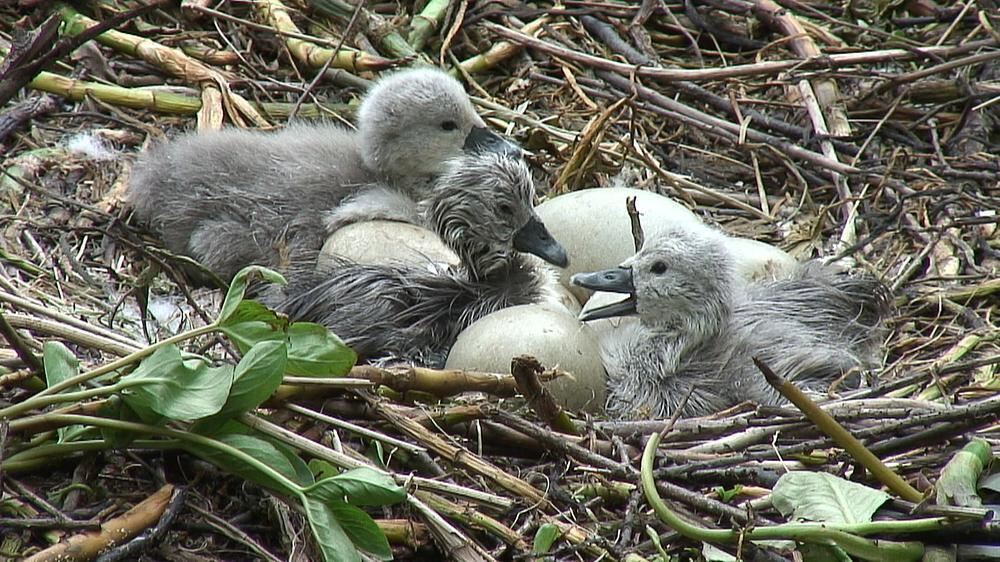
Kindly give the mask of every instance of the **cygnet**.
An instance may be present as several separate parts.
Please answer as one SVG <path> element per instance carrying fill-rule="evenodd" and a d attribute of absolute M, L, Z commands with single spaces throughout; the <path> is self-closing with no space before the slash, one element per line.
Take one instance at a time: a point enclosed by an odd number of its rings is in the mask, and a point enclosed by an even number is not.
<path fill-rule="evenodd" d="M 359 220 L 386 219 L 416 222 L 417 201 L 427 196 L 435 177 L 448 170 L 447 160 L 467 152 L 496 151 L 520 154 L 519 149 L 489 130 L 472 106 L 460 83 L 438 69 L 424 68 L 395 72 L 375 84 L 359 107 L 357 132 L 334 124 L 292 124 L 277 133 L 231 129 L 214 132 L 187 134 L 153 148 L 141 157 L 132 172 L 128 198 L 137 218 L 160 235 L 169 251 L 193 257 L 221 277 L 228 279 L 247 264 L 262 264 L 279 268 L 295 251 L 317 251 L 321 246 L 328 230 Z"/>
<path fill-rule="evenodd" d="M 571 373 L 574 379 L 560 378 L 545 384 L 557 402 L 566 408 L 591 412 L 603 411 L 605 400 L 606 376 L 599 351 L 598 340 L 588 327 L 562 309 L 551 303 L 521 305 L 499 310 L 480 319 L 463 331 L 458 337 L 448 356 L 446 368 L 490 372 L 509 373 L 512 357 L 523 354 L 532 355 L 548 368 L 557 367 Z"/>
<path fill-rule="evenodd" d="M 485 315 L 510 306 L 544 301 L 551 298 L 548 288 L 554 281 L 552 273 L 520 252 L 531 253 L 556 266 L 568 265 L 565 250 L 551 235 L 533 210 L 534 188 L 528 166 L 519 156 L 495 152 L 456 158 L 438 180 L 422 210 L 443 241 L 461 259 L 461 266 L 434 273 L 416 265 L 365 265 L 344 260 L 319 270 L 308 263 L 288 276 L 290 283 L 280 296 L 270 292 L 263 300 L 295 320 L 313 321 L 326 325 L 364 358 L 406 361 L 436 367 L 443 366 L 448 351 L 461 330 Z"/>
<path fill-rule="evenodd" d="M 800 264 L 787 278 L 746 284 L 738 282 L 735 261 L 717 237 L 704 236 L 687 229 L 668 229 L 646 239 L 643 249 L 616 268 L 574 275 L 573 282 L 589 289 L 628 294 L 628 299 L 583 313 L 583 320 L 638 313 L 640 322 L 627 325 L 601 340 L 601 353 L 608 376 L 608 413 L 619 418 L 670 417 L 690 390 L 692 394 L 682 415 L 706 415 L 749 399 L 766 405 L 780 403 L 780 396 L 768 385 L 750 358 L 759 357 L 778 374 L 807 389 L 825 390 L 830 383 L 852 370 L 871 368 L 878 364 L 882 320 L 890 312 L 890 292 L 880 281 L 868 276 L 852 276 L 816 261 Z"/>
<path fill-rule="evenodd" d="M 740 277 L 747 280 L 777 279 L 795 268 L 796 261 L 787 253 L 761 242 L 729 236 L 704 222 L 687 208 L 668 197 L 647 191 L 621 187 L 586 189 L 558 196 L 542 203 L 536 210 L 554 236 L 564 244 L 570 257 L 570 266 L 561 271 L 560 279 L 582 303 L 586 303 L 592 292 L 569 282 L 572 275 L 579 272 L 592 271 L 617 265 L 634 253 L 631 224 L 626 208 L 626 198 L 636 196 L 636 206 L 646 236 L 655 236 L 662 230 L 680 228 L 706 236 L 711 236 L 724 240 Z"/>

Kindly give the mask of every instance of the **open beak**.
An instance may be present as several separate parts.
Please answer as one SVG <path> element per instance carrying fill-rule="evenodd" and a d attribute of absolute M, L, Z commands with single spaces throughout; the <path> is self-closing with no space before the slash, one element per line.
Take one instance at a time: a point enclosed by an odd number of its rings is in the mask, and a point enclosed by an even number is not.
<path fill-rule="evenodd" d="M 493 152 L 513 157 L 522 157 L 523 153 L 520 147 L 502 136 L 483 126 L 474 126 L 466 138 L 463 147 L 463 151 L 470 153 L 485 152 Z"/>
<path fill-rule="evenodd" d="M 549 263 L 561 267 L 566 267 L 569 263 L 566 251 L 552 236 L 539 218 L 533 215 L 525 226 L 518 230 L 513 239 L 513 247 L 519 251 L 534 254 Z"/>
<path fill-rule="evenodd" d="M 635 292 L 632 274 L 632 269 L 620 267 L 589 273 L 577 273 L 570 279 L 573 284 L 592 290 L 598 291 L 622 293 L 630 296 L 625 300 L 583 312 L 579 317 L 583 321 L 637 314 Z"/>

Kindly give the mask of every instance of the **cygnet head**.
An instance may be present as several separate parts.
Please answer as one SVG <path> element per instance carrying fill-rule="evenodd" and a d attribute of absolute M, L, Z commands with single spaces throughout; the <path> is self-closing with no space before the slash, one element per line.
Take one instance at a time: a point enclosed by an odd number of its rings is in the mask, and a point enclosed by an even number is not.
<path fill-rule="evenodd" d="M 590 273 L 580 273 L 573 276 L 572 283 L 593 290 L 629 294 L 629 299 L 585 312 L 581 319 L 587 320 L 634 314 L 638 314 L 643 324 L 659 331 L 680 331 L 693 335 L 708 335 L 717 328 L 729 310 L 732 299 L 734 269 L 731 257 L 715 238 L 680 229 L 670 229 L 645 242 L 639 252 L 616 268 Z"/>
<path fill-rule="evenodd" d="M 437 180 L 431 198 L 424 203 L 426 215 L 444 241 L 454 250 L 468 267 L 473 276 L 482 279 L 501 271 L 511 263 L 515 252 L 531 253 L 554 265 L 564 267 L 569 263 L 566 251 L 551 235 L 534 210 L 535 190 L 528 165 L 516 154 L 490 152 L 460 157 L 449 162 L 448 171 Z"/>
<path fill-rule="evenodd" d="M 433 176 L 447 171 L 447 160 L 463 153 L 494 151 L 522 154 L 517 146 L 489 129 L 481 117 L 477 114 L 461 84 L 446 73 L 438 69 L 427 67 L 396 72 L 378 81 L 366 95 L 359 109 L 358 122 L 363 158 L 369 168 L 390 177 L 419 176 Z"/>

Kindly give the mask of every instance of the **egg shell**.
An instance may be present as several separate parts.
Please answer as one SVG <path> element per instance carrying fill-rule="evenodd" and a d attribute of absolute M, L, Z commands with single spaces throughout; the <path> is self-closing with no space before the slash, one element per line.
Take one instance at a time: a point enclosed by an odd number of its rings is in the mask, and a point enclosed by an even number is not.
<path fill-rule="evenodd" d="M 568 284 L 574 273 L 595 271 L 616 266 L 636 252 L 631 233 L 631 224 L 626 208 L 626 198 L 636 196 L 636 206 L 644 231 L 648 233 L 655 231 L 658 225 L 682 224 L 694 229 L 710 231 L 710 227 L 684 206 L 669 198 L 647 191 L 630 188 L 592 188 L 561 195 L 546 201 L 536 207 L 536 211 L 554 238 L 566 248 L 570 260 L 569 267 L 560 269 L 560 281 L 584 304 L 592 291 Z"/>
<path fill-rule="evenodd" d="M 446 368 L 491 372 L 509 373 L 511 361 L 515 356 L 527 354 L 536 358 L 546 368 L 560 368 L 573 374 L 575 381 L 565 377 L 546 383 L 548 389 L 558 403 L 571 410 L 594 412 L 603 411 L 606 393 L 606 374 L 601 360 L 598 341 L 590 329 L 558 305 L 546 303 L 514 306 L 492 313 L 472 324 L 460 334 L 447 359 Z"/>
<path fill-rule="evenodd" d="M 442 242 L 437 234 L 425 228 L 412 224 L 400 222 L 378 220 L 353 223 L 337 230 L 327 238 L 320 253 L 319 262 L 329 261 L 333 256 L 339 256 L 362 264 L 381 265 L 394 263 L 413 264 L 432 264 L 457 266 L 460 262 L 456 254 Z"/>
<path fill-rule="evenodd" d="M 678 226 L 710 236 L 726 238 L 726 249 L 731 252 L 738 276 L 749 281 L 777 279 L 786 275 L 798 263 L 788 253 L 767 244 L 749 239 L 728 236 L 720 230 L 703 222 L 699 217 L 682 205 L 668 197 L 639 189 L 615 187 L 586 189 L 552 198 L 535 208 L 553 236 L 566 248 L 570 261 L 569 267 L 559 269 L 559 280 L 585 305 L 593 292 L 571 284 L 570 279 L 574 273 L 596 271 L 617 266 L 635 253 L 630 221 L 626 208 L 626 198 L 636 196 L 636 206 L 645 237 L 653 237 L 666 228 Z"/>

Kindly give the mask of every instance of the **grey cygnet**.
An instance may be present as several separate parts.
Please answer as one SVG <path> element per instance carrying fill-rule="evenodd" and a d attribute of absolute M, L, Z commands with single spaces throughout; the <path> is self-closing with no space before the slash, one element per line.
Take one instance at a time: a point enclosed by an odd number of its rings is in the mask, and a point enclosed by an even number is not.
<path fill-rule="evenodd" d="M 647 241 L 642 249 L 618 268 L 574 275 L 572 283 L 595 290 L 630 294 L 626 300 L 589 311 L 582 320 L 638 314 L 640 321 L 601 342 L 603 360 L 608 374 L 608 412 L 619 418 L 650 417 L 663 418 L 672 415 L 689 391 L 693 392 L 682 414 L 690 416 L 711 414 L 749 399 L 765 405 L 783 402 L 751 361 L 756 355 L 778 374 L 809 390 L 825 390 L 831 383 L 853 369 L 874 367 L 878 364 L 882 321 L 890 310 L 890 291 L 873 277 L 850 275 L 817 261 L 800 264 L 789 279 L 741 285 L 734 281 L 734 265 L 720 241 L 676 228 Z"/>
<path fill-rule="evenodd" d="M 459 157 L 450 162 L 450 170 L 439 178 L 430 198 L 423 203 L 427 218 L 441 238 L 461 258 L 462 266 L 434 271 L 418 265 L 367 265 L 344 261 L 319 270 L 308 265 L 287 275 L 290 283 L 277 300 L 275 292 L 268 292 L 261 300 L 295 320 L 318 322 L 332 329 L 363 358 L 403 361 L 440 368 L 459 333 L 476 320 L 501 308 L 545 300 L 554 281 L 553 273 L 522 251 L 561 267 L 569 263 L 564 249 L 549 233 L 533 209 L 534 188 L 527 164 L 517 156 L 492 153 Z"/>
<path fill-rule="evenodd" d="M 521 150 L 488 129 L 459 82 L 437 69 L 423 68 L 396 72 L 377 82 L 364 98 L 359 110 L 357 132 L 334 124 L 294 124 L 276 133 L 230 129 L 215 132 L 186 134 L 151 149 L 138 160 L 131 177 L 128 198 L 137 218 L 157 231 L 170 251 L 192 257 L 226 280 L 250 263 L 281 267 L 290 252 L 319 249 L 329 229 L 357 220 L 383 219 L 416 221 L 416 200 L 426 197 L 435 177 L 447 170 L 446 161 L 465 152 L 498 151 L 519 154 Z M 350 203 L 337 209 L 347 197 Z"/>

